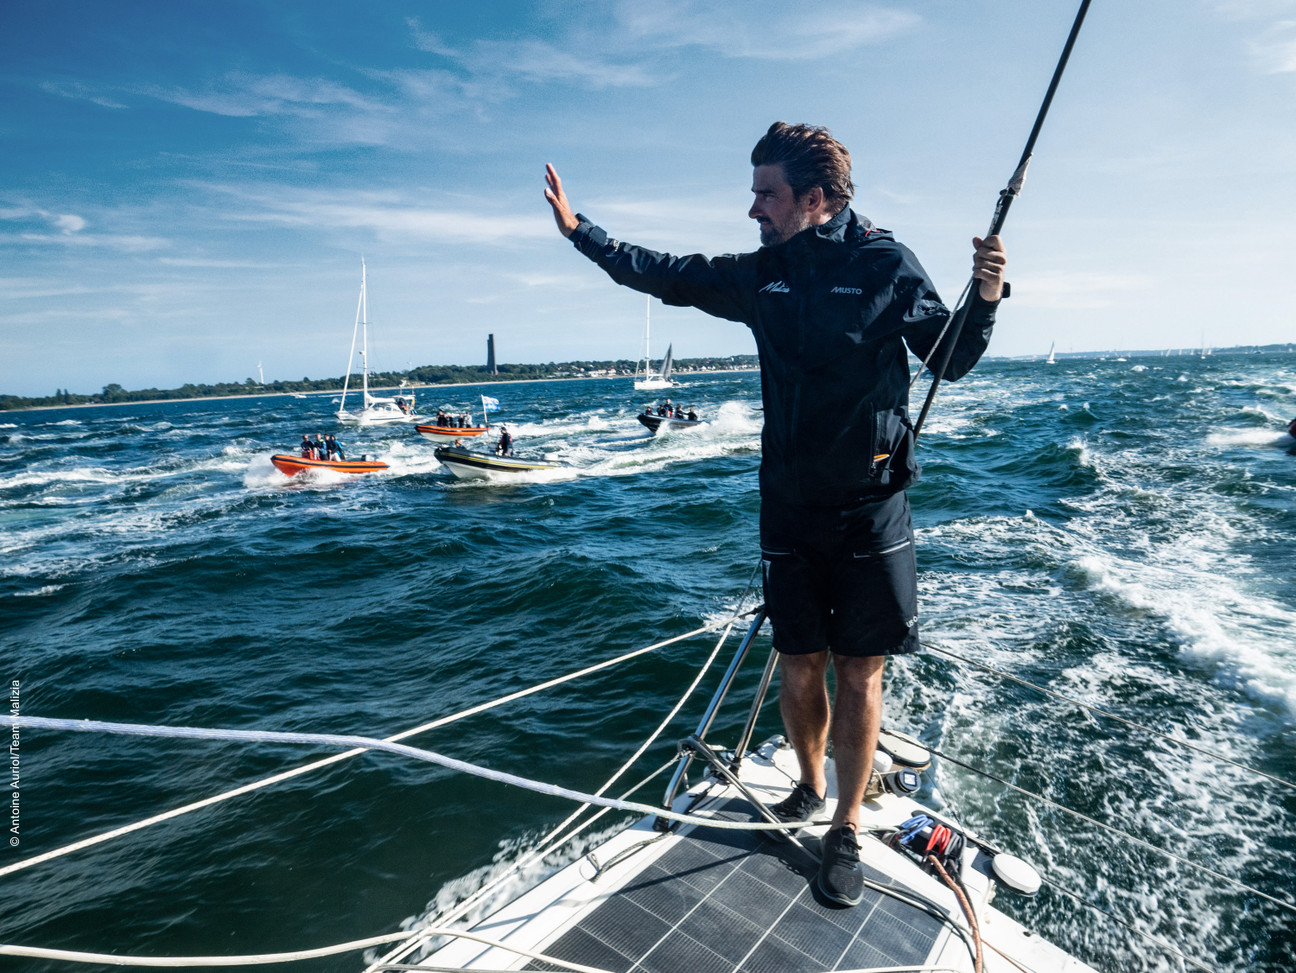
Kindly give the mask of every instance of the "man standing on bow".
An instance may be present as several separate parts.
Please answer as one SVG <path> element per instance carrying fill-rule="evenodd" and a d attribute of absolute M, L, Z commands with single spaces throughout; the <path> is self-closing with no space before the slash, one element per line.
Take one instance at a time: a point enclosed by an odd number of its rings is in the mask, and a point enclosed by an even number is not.
<path fill-rule="evenodd" d="M 790 797 L 769 809 L 783 821 L 805 821 L 826 804 L 825 758 L 831 730 L 838 798 L 817 880 L 821 893 L 840 904 L 856 905 L 864 894 L 856 833 L 880 729 L 884 658 L 918 649 L 916 565 L 906 488 L 917 478 L 913 431 L 907 412 L 910 371 L 906 348 L 927 361 L 950 315 L 913 253 L 853 210 L 850 154 L 824 127 L 772 124 L 752 152 L 754 201 L 747 215 L 758 222 L 761 250 L 742 255 L 672 257 L 618 241 L 571 209 L 556 170 L 548 165 L 546 196 L 561 233 L 616 281 L 676 306 L 689 306 L 751 327 L 759 351 L 763 404 L 760 537 L 765 569 L 764 594 L 782 671 L 779 708 L 802 771 Z M 998 302 L 1005 294 L 1005 253 L 998 237 L 974 240 L 972 304 L 944 378 L 957 380 L 975 364 L 988 344 Z M 830 661 L 836 672 L 836 694 L 830 709 L 826 678 Z"/>

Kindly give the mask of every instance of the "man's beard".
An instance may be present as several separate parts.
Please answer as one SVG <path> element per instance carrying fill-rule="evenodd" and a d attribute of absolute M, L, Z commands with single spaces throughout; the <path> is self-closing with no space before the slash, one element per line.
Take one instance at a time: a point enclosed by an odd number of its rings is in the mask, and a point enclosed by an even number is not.
<path fill-rule="evenodd" d="M 762 246 L 774 246 L 785 242 L 797 234 L 811 226 L 807 217 L 799 213 L 793 225 L 780 227 L 771 222 L 768 226 L 761 224 L 759 233 Z"/>

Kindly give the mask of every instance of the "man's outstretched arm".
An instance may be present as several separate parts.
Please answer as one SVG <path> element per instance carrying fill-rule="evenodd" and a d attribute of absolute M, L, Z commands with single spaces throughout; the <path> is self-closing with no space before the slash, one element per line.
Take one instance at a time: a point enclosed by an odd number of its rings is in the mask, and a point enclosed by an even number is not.
<path fill-rule="evenodd" d="M 561 180 L 552 164 L 546 164 L 546 184 L 545 197 L 551 206 L 555 220 L 559 230 L 565 237 L 569 237 L 579 224 L 570 206 L 563 190 Z"/>

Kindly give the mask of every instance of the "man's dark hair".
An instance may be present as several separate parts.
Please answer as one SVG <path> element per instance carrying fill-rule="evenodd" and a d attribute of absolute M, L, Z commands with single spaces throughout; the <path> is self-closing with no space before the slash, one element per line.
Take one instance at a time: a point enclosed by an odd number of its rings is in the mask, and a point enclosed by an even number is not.
<path fill-rule="evenodd" d="M 752 166 L 781 164 L 786 180 L 798 199 L 816 186 L 821 186 L 831 208 L 839 210 L 847 204 L 853 196 L 855 188 L 851 179 L 851 163 L 849 151 L 834 138 L 826 127 L 801 124 L 791 125 L 780 121 L 774 123 L 756 145 L 751 156 Z"/>

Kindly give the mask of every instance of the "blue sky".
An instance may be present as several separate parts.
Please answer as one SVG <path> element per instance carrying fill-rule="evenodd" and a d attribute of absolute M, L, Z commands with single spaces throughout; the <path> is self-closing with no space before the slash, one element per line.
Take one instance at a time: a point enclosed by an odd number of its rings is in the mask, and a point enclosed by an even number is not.
<path fill-rule="evenodd" d="M 576 206 L 620 238 L 679 253 L 754 250 L 757 230 L 748 217 L 751 145 L 774 119 L 827 124 L 854 154 L 857 209 L 913 247 L 950 302 L 970 270 L 969 239 L 988 225 L 998 191 L 1011 175 L 1076 9 L 1070 1 L 844 2 L 380 2 L 82 2 L 26 0 L 0 4 L 5 56 L 0 68 L 0 392 L 25 395 L 241 380 L 335 376 L 345 369 L 363 254 L 368 266 L 375 367 L 484 362 L 486 333 L 495 333 L 501 361 L 633 358 L 642 341 L 643 298 L 613 285 L 557 235 L 542 197 L 544 162 L 555 163 Z M 1015 296 L 1003 307 L 991 354 L 1179 347 L 1296 340 L 1296 0 L 1095 0 L 1006 230 Z M 754 352 L 747 329 L 694 312 L 653 306 L 654 346 L 686 357 Z"/>

